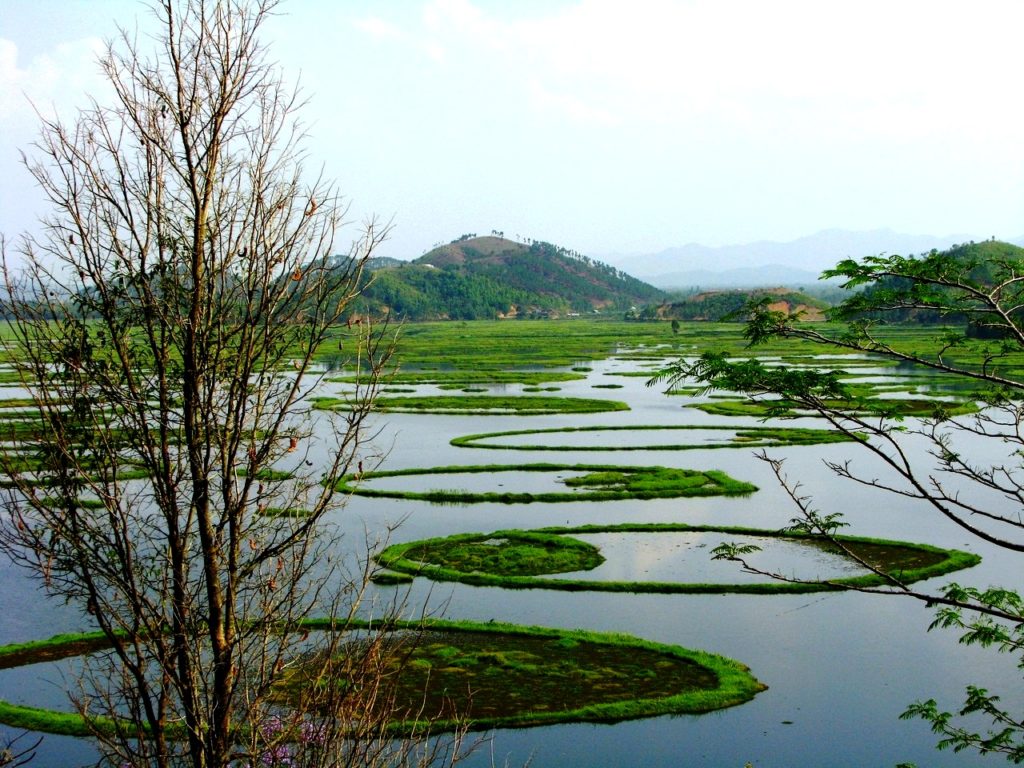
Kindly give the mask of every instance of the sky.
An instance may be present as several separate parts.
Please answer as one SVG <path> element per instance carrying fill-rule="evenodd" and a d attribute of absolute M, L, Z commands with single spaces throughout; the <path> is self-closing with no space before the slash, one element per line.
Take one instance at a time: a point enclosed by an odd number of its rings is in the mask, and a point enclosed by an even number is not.
<path fill-rule="evenodd" d="M 830 228 L 1009 239 L 1024 234 L 1024 101 L 1021 97 L 1020 31 L 1024 26 L 1024 4 L 1016 0 L 829 0 L 388 0 L 286 0 L 263 32 L 272 58 L 303 88 L 310 164 L 335 179 L 350 202 L 351 240 L 362 222 L 374 215 L 393 222 L 392 235 L 379 254 L 411 259 L 464 233 L 492 231 L 545 240 L 591 255 L 650 253 L 693 242 L 709 245 L 791 240 Z M 35 138 L 40 114 L 71 116 L 87 97 L 106 98 L 96 58 L 119 25 L 144 32 L 153 22 L 145 6 L 131 0 L 0 0 L 0 229 L 9 239 L 30 228 L 45 208 L 19 158 Z"/>

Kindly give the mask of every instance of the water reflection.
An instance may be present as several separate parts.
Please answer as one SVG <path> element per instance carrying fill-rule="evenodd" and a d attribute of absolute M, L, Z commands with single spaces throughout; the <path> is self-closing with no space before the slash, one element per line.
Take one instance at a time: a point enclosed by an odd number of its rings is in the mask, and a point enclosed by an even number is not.
<path fill-rule="evenodd" d="M 610 532 L 593 534 L 572 534 L 572 537 L 597 546 L 606 560 L 594 570 L 551 575 L 544 578 L 567 578 L 590 581 L 667 582 L 721 584 L 744 584 L 766 582 L 766 577 L 744 571 L 733 562 L 712 559 L 710 551 L 724 540 L 741 544 L 753 544 L 763 549 L 747 558 L 753 567 L 804 579 L 850 577 L 866 571 L 846 558 L 802 542 L 768 537 L 740 536 L 718 532 L 650 532 L 636 533 Z"/>

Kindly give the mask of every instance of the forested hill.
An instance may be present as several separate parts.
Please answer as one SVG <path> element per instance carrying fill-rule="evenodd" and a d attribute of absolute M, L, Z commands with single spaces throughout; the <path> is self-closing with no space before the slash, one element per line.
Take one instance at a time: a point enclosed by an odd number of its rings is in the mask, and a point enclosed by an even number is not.
<path fill-rule="evenodd" d="M 633 306 L 659 301 L 664 295 L 661 291 L 610 266 L 552 244 L 538 241 L 526 244 L 495 236 L 464 236 L 448 244 L 434 249 L 411 263 L 391 262 L 372 264 L 372 277 L 363 291 L 360 310 L 374 314 L 386 313 L 407 320 L 554 317 L 582 314 L 621 312 Z"/>
<path fill-rule="evenodd" d="M 692 295 L 680 300 L 648 306 L 633 315 L 636 319 L 647 320 L 715 321 L 743 318 L 733 316 L 740 311 L 751 301 L 767 297 L 771 303 L 769 307 L 787 312 L 802 312 L 804 320 L 824 320 L 824 311 L 829 307 L 828 303 L 801 292 L 783 288 L 767 289 L 709 291 Z"/>
<path fill-rule="evenodd" d="M 1003 318 L 986 316 L 987 302 L 965 298 L 962 291 L 921 283 L 917 285 L 906 277 L 886 277 L 867 287 L 853 307 L 888 307 L 883 316 L 890 321 L 926 324 L 940 323 L 949 324 L 968 323 L 968 334 L 986 336 L 984 328 L 991 321 L 1001 326 Z M 988 240 L 953 246 L 945 251 L 934 251 L 917 257 L 916 271 L 941 279 L 948 284 L 957 284 L 978 289 L 984 295 L 998 284 L 1013 279 L 998 293 L 1003 306 L 1018 307 L 1024 302 L 1024 289 L 1015 281 L 1024 271 L 1024 248 L 1002 241 Z M 865 311 L 864 316 L 881 317 L 878 312 Z M 1019 322 L 1020 309 L 1014 309 L 1015 321 Z"/>

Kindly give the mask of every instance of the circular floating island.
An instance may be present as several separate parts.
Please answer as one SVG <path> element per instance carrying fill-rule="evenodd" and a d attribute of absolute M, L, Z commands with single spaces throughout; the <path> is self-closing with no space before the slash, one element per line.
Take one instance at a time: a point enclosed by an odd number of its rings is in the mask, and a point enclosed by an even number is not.
<path fill-rule="evenodd" d="M 609 722 L 670 714 L 697 714 L 742 704 L 766 688 L 741 663 L 719 655 L 641 640 L 632 636 L 490 623 L 426 621 L 387 623 L 385 642 L 372 648 L 385 674 L 380 678 L 395 688 L 376 700 L 389 708 L 391 729 L 397 734 L 423 730 L 422 713 L 434 713 L 437 719 L 429 724 L 434 732 L 458 728 L 521 727 L 571 722 Z M 91 736 L 93 728 L 114 729 L 118 725 L 107 719 L 92 720 L 88 725 L 80 715 L 0 701 L 0 722 L 10 727 L 77 736 Z M 101 634 L 58 636 L 49 640 L 0 648 L 0 669 L 71 657 L 105 649 L 108 644 Z M 281 707 L 296 707 L 311 680 L 323 686 L 323 658 L 314 653 L 299 657 L 279 683 L 274 697 Z M 339 645 L 340 652 L 358 659 L 369 648 L 358 630 L 351 641 Z M 324 618 L 300 621 L 299 629 L 328 630 L 337 620 Z M 349 629 L 377 631 L 382 627 L 353 621 Z M 182 734 L 169 730 L 172 739 Z"/>
<path fill-rule="evenodd" d="M 438 503 L 463 503 L 486 502 L 512 503 L 590 501 L 689 497 L 721 495 L 747 495 L 757 490 L 757 486 L 737 480 L 718 470 L 702 471 L 651 466 L 541 464 L 448 466 L 372 472 L 345 475 L 338 483 L 337 490 L 358 495 L 428 501 Z M 547 489 L 508 491 L 457 489 L 386 488 L 377 487 L 375 481 L 388 478 L 405 479 L 438 476 L 458 479 L 466 483 L 483 474 L 485 482 L 503 485 L 498 479 L 510 484 L 524 485 L 529 475 L 539 473 L 554 475 Z"/>
<path fill-rule="evenodd" d="M 625 402 L 603 399 L 549 396 L 463 395 L 457 396 L 435 395 L 379 397 L 374 401 L 373 409 L 382 412 L 481 415 L 534 415 L 607 412 L 630 410 Z M 312 400 L 314 407 L 323 410 L 348 410 L 352 407 L 345 398 L 329 397 L 319 397 Z"/>
<path fill-rule="evenodd" d="M 430 724 L 435 730 L 465 726 L 475 729 L 531 726 L 570 722 L 608 722 L 670 714 L 697 714 L 742 704 L 766 688 L 739 662 L 711 653 L 644 641 L 630 636 L 489 623 L 429 621 L 404 631 L 401 624 L 395 634 L 399 652 L 393 655 L 395 690 L 393 710 L 396 714 L 395 731 L 404 731 L 416 726 L 415 719 L 424 712 L 439 713 L 441 722 Z M 303 689 L 301 666 L 297 674 L 296 695 Z"/>
<path fill-rule="evenodd" d="M 392 545 L 376 556 L 377 562 L 387 570 L 379 580 L 384 584 L 420 576 L 434 580 L 508 588 L 538 588 L 575 591 L 601 591 L 663 593 L 800 593 L 884 585 L 888 581 L 882 574 L 888 574 L 905 584 L 977 565 L 980 556 L 957 550 L 947 550 L 922 544 L 848 536 L 835 537 L 840 545 L 882 573 L 875 573 L 857 565 L 856 560 L 819 536 L 761 529 L 673 524 L 629 524 L 623 525 L 546 528 L 531 531 L 508 530 L 485 534 L 463 534 Z M 833 574 L 823 576 L 813 572 L 789 581 L 714 582 L 587 578 L 586 573 L 607 562 L 600 547 L 572 535 L 614 534 L 621 537 L 637 534 L 665 538 L 667 534 L 704 534 L 708 533 L 781 543 L 799 550 L 819 568 L 823 558 L 832 561 Z M 710 560 L 711 550 L 701 552 L 702 563 Z M 671 553 L 677 559 L 690 553 Z"/>
<path fill-rule="evenodd" d="M 852 441 L 850 437 L 836 430 L 787 427 L 741 427 L 725 425 L 639 425 L 635 426 L 594 426 L 505 431 L 467 435 L 454 438 L 450 442 L 452 446 L 491 449 L 542 451 L 622 451 L 667 450 L 671 451 L 724 448 L 757 448 L 808 445 Z M 652 443 L 632 445 L 623 442 L 623 435 L 646 432 L 672 434 L 680 432 L 692 439 L 687 442 Z M 565 445 L 520 442 L 521 439 L 541 435 L 565 435 L 572 441 Z M 615 440 L 603 443 L 599 441 L 599 433 L 611 433 Z M 504 442 L 499 438 L 512 438 Z"/>

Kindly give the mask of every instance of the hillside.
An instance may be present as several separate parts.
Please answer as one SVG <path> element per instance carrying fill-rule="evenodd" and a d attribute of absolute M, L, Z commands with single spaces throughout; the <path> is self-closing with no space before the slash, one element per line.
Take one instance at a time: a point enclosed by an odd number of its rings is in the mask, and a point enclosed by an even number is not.
<path fill-rule="evenodd" d="M 805 320 L 816 321 L 824 319 L 824 311 L 830 307 L 828 303 L 804 293 L 784 288 L 769 289 L 708 291 L 692 295 L 676 301 L 647 306 L 635 316 L 639 320 L 718 321 L 743 318 L 731 316 L 741 311 L 750 301 L 769 297 L 771 301 L 770 308 L 791 313 L 801 311 Z"/>
<path fill-rule="evenodd" d="M 972 286 L 986 293 L 997 283 L 1024 273 L 1024 248 L 1010 243 L 994 240 L 952 246 L 946 250 L 922 254 L 918 259 L 928 265 L 928 269 L 966 286 Z M 884 312 L 884 317 L 887 321 L 918 323 L 922 324 L 967 322 L 968 312 L 975 323 L 983 321 L 985 306 L 976 302 L 961 300 L 957 303 L 964 311 L 941 313 L 935 309 L 920 307 L 935 304 L 935 296 L 941 296 L 944 289 L 925 286 L 914 287 L 908 279 L 891 277 L 880 280 L 864 289 L 861 299 L 850 303 L 852 311 L 861 306 L 868 307 L 878 302 L 891 306 L 902 305 Z M 1020 306 L 1024 300 L 1024 290 L 1016 283 L 1011 283 L 1001 291 L 1001 298 L 1005 306 Z M 864 313 L 868 316 L 883 317 L 877 313 Z"/>
<path fill-rule="evenodd" d="M 466 236 L 437 248 L 410 263 L 381 263 L 372 265 L 373 271 L 360 299 L 360 311 L 392 315 L 408 320 L 550 317 L 620 311 L 661 299 L 663 292 L 612 267 L 551 244 L 537 241 L 525 244 L 494 236 L 483 237 Z"/>

